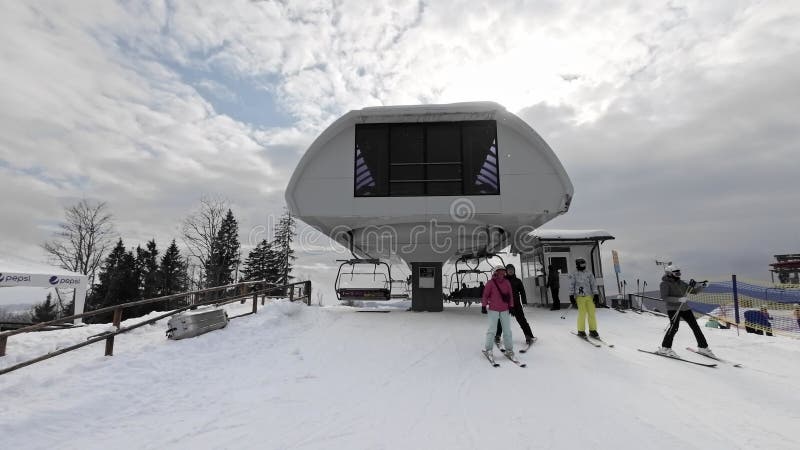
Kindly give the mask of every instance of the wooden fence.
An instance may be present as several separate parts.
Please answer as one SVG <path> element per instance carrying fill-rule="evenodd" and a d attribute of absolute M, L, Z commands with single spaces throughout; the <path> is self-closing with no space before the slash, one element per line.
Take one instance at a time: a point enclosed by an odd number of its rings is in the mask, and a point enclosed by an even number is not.
<path fill-rule="evenodd" d="M 305 281 L 279 286 L 272 285 L 261 281 L 246 282 L 130 302 L 36 324 L 0 333 L 0 358 L 6 355 L 8 338 L 18 334 L 51 329 L 55 326 L 81 318 L 93 317 L 102 314 L 113 313 L 113 324 L 117 329 L 91 336 L 84 341 L 17 364 L 0 370 L 1 375 L 21 368 L 77 349 L 101 341 L 105 340 L 105 356 L 112 356 L 116 336 L 184 311 L 202 306 L 213 305 L 219 306 L 238 301 L 244 304 L 248 299 L 252 299 L 252 311 L 231 317 L 233 319 L 257 313 L 259 299 L 263 306 L 266 298 L 287 298 L 291 301 L 303 301 L 310 306 L 311 300 L 311 281 Z M 168 302 L 184 302 L 184 306 L 172 309 L 159 315 L 125 327 L 121 327 L 124 310 L 141 305 Z"/>

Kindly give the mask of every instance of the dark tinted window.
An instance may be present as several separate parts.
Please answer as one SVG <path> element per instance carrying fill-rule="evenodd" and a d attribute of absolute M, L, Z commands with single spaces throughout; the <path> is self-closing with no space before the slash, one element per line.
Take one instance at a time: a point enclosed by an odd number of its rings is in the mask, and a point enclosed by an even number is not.
<path fill-rule="evenodd" d="M 563 274 L 567 274 L 570 272 L 568 271 L 567 258 L 565 257 L 549 257 L 549 264 L 553 265 L 555 270 L 559 271 Z"/>
<path fill-rule="evenodd" d="M 499 194 L 499 184 L 496 137 L 495 127 L 482 122 L 475 124 L 465 124 L 462 130 L 464 165 L 466 175 L 464 189 L 466 194 L 470 195 L 489 194 Z"/>
<path fill-rule="evenodd" d="M 355 196 L 386 196 L 389 192 L 389 180 L 388 151 L 389 147 L 388 134 L 389 127 L 385 125 L 365 125 L 356 127 L 355 168 Z"/>
<path fill-rule="evenodd" d="M 355 196 L 443 196 L 499 194 L 499 183 L 497 161 L 496 123 L 492 121 L 457 122 L 414 124 L 372 124 L 356 126 L 356 151 Z"/>

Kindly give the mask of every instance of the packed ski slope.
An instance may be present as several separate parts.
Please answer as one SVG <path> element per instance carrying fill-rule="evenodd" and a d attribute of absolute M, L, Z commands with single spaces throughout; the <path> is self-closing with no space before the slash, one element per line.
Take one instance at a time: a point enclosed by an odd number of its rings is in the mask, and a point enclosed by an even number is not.
<path fill-rule="evenodd" d="M 212 448 L 317 449 L 508 449 L 543 448 L 578 449 L 800 448 L 800 342 L 780 337 L 771 338 L 703 328 L 717 354 L 745 366 L 706 368 L 639 352 L 636 348 L 655 349 L 664 330 L 665 318 L 606 310 L 598 311 L 600 331 L 616 348 L 594 348 L 571 334 L 576 312 L 561 321 L 560 313 L 531 308 L 527 311 L 539 341 L 527 354 L 519 355 L 529 366 L 520 369 L 494 351 L 501 368 L 492 368 L 480 352 L 486 323 L 478 308 L 451 307 L 440 313 L 415 313 L 397 309 L 389 313 L 362 313 L 346 307 L 313 307 L 281 301 L 269 305 L 256 315 L 232 321 L 228 328 L 183 341 L 166 341 L 164 322 L 116 338 L 115 357 L 102 357 L 102 343 L 0 377 L 0 436 L 3 448 L 115 449 Z M 12 337 L 0 367 L 100 332 L 107 326 L 90 326 L 85 328 Z M 692 343 L 690 331 L 683 325 L 676 338 L 675 349 L 684 356 L 704 360 L 682 349 Z"/>

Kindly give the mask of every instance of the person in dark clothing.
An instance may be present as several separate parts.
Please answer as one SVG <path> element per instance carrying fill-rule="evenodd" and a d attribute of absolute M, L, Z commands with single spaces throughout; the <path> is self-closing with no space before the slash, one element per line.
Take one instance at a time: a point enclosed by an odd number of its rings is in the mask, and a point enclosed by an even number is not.
<path fill-rule="evenodd" d="M 773 336 L 772 329 L 772 325 L 770 321 L 771 318 L 766 307 L 761 307 L 760 311 L 750 310 L 744 312 L 745 326 L 747 332 L 762 335 L 766 332 L 766 336 Z"/>
<path fill-rule="evenodd" d="M 681 271 L 678 266 L 670 265 L 665 268 L 665 274 L 660 285 L 660 296 L 666 303 L 666 308 L 671 321 L 669 328 L 662 341 L 662 346 L 656 351 L 660 354 L 671 357 L 679 356 L 671 349 L 674 337 L 678 330 L 680 320 L 683 319 L 693 331 L 698 345 L 698 353 L 711 357 L 715 357 L 708 344 L 701 330 L 691 309 L 685 306 L 688 293 L 698 293 L 704 288 L 706 283 L 696 283 L 694 279 L 687 283 L 680 279 Z"/>
<path fill-rule="evenodd" d="M 559 273 L 553 265 L 548 265 L 548 270 L 547 281 L 546 286 L 550 289 L 552 300 L 552 305 L 550 310 L 560 310 L 560 305 L 559 292 L 560 284 Z"/>
<path fill-rule="evenodd" d="M 515 317 L 523 332 L 526 338 L 526 344 L 532 344 L 536 339 L 533 335 L 531 328 L 525 317 L 524 312 L 523 305 L 527 303 L 526 293 L 522 282 L 515 274 L 515 268 L 513 264 L 506 265 L 506 279 L 510 282 L 514 298 L 514 306 L 510 309 L 511 314 Z M 498 320 L 497 331 L 495 335 L 495 341 L 499 344 L 502 333 L 502 328 Z"/>
<path fill-rule="evenodd" d="M 794 313 L 793 313 L 798 325 L 798 328 L 800 328 L 800 304 L 795 304 L 794 309 Z"/>

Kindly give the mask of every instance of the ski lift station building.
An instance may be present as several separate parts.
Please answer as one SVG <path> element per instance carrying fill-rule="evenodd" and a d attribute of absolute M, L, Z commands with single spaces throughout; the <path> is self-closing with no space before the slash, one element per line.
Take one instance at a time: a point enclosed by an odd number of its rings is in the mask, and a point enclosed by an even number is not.
<path fill-rule="evenodd" d="M 537 303 L 542 306 L 548 306 L 555 301 L 546 287 L 546 280 L 550 270 L 554 270 L 558 275 L 561 292 L 558 300 L 566 300 L 568 296 L 569 277 L 575 272 L 575 259 L 582 258 L 588 262 L 588 269 L 596 278 L 601 304 L 606 304 L 606 292 L 600 247 L 603 242 L 615 239 L 608 231 L 596 229 L 584 230 L 539 229 L 529 234 L 531 241 L 527 246 L 526 250 L 520 254 L 520 275 L 530 303 Z"/>
<path fill-rule="evenodd" d="M 401 259 L 410 267 L 412 275 L 412 310 L 441 311 L 443 306 L 442 265 L 466 254 L 481 257 L 495 253 L 510 245 L 515 253 L 525 244 L 529 233 L 555 217 L 568 211 L 573 194 L 573 186 L 559 159 L 544 140 L 525 122 L 495 102 L 456 103 L 458 104 L 373 107 L 351 111 L 334 122 L 316 138 L 297 165 L 286 190 L 286 201 L 291 214 L 348 248 L 357 258 L 394 260 Z"/>

